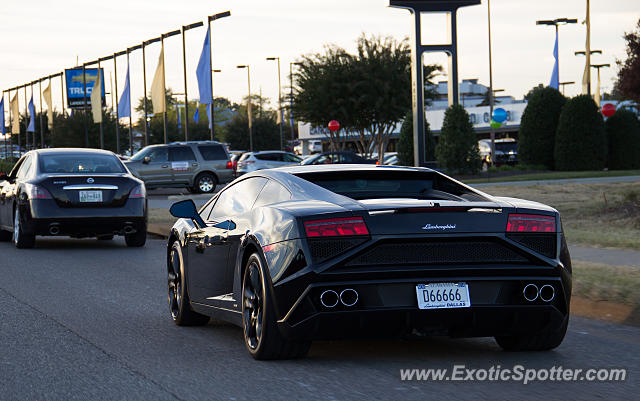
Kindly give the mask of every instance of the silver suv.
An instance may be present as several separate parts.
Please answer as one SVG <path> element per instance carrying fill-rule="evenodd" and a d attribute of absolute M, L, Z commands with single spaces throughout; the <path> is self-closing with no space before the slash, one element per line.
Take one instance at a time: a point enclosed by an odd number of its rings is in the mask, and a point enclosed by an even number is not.
<path fill-rule="evenodd" d="M 195 142 L 178 142 L 165 145 L 151 145 L 142 149 L 124 163 L 135 176 L 143 180 L 147 188 L 172 187 L 186 187 L 193 192 L 206 193 L 212 193 L 218 184 L 228 182 L 233 179 L 233 167 L 226 149 L 223 144 L 213 141 L 197 141 Z"/>
<path fill-rule="evenodd" d="M 237 166 L 237 174 L 239 175 L 263 169 L 275 168 L 288 165 L 299 164 L 302 160 L 301 158 L 294 154 L 282 151 L 261 151 L 259 152 L 248 152 L 243 154 L 238 161 Z"/>

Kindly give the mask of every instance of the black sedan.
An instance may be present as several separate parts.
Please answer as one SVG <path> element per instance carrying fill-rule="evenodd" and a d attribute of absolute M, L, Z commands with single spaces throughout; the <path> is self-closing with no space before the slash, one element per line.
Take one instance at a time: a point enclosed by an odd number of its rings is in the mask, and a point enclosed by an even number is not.
<path fill-rule="evenodd" d="M 339 166 L 298 166 L 253 172 L 234 181 L 198 211 L 190 200 L 174 204 L 170 212 L 180 218 L 171 230 L 167 251 L 170 314 L 177 325 L 204 325 L 212 316 L 242 326 L 247 350 L 257 359 L 291 358 L 305 356 L 312 340 L 368 336 L 389 336 L 420 332 L 432 335 L 465 336 L 492 336 L 504 350 L 547 350 L 558 346 L 563 340 L 568 324 L 571 287 L 571 263 L 558 212 L 550 207 L 525 200 L 492 197 L 430 169 L 408 167 L 343 165 Z"/>
<path fill-rule="evenodd" d="M 36 235 L 47 236 L 96 237 L 102 240 L 110 240 L 116 235 L 124 235 L 127 246 L 137 247 L 145 245 L 147 231 L 147 203 L 144 183 L 131 175 L 116 155 L 111 152 L 92 149 L 41 149 L 26 153 L 16 164 L 9 174 L 0 173 L 0 241 L 12 240 L 18 248 L 30 248 L 34 246 Z"/>

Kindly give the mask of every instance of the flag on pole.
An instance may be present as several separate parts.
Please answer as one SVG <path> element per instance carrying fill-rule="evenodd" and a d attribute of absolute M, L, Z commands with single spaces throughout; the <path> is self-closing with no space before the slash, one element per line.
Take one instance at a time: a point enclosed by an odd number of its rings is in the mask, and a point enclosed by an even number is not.
<path fill-rule="evenodd" d="M 12 118 L 11 134 L 20 134 L 19 110 L 19 107 L 18 94 L 16 93 L 10 103 Z"/>
<path fill-rule="evenodd" d="M 126 76 L 124 89 L 121 96 L 120 100 L 118 104 L 118 115 L 120 118 L 125 117 L 131 117 L 131 106 L 130 89 L 130 85 L 129 64 L 127 67 L 127 72 Z"/>
<path fill-rule="evenodd" d="M 554 50 L 553 54 L 555 59 L 554 65 L 550 82 L 549 86 L 556 89 L 559 89 L 559 81 L 558 58 L 558 34 L 556 30 L 556 36 Z"/>
<path fill-rule="evenodd" d="M 212 71 L 211 60 L 211 49 L 209 39 L 211 35 L 208 28 L 205 38 L 202 50 L 196 71 L 199 89 L 200 103 L 205 104 L 210 104 L 213 102 L 212 93 L 212 86 L 211 75 Z"/>
<path fill-rule="evenodd" d="M 35 132 L 35 109 L 33 101 L 33 94 L 28 104 L 28 109 L 30 117 L 29 119 L 29 123 L 27 127 L 26 132 L 36 133 Z"/>
<path fill-rule="evenodd" d="M 197 105 L 196 108 L 195 112 L 193 116 L 193 120 L 195 124 L 199 124 L 199 105 Z"/>
<path fill-rule="evenodd" d="M 47 112 L 48 128 L 52 130 L 53 124 L 53 108 L 51 92 L 51 84 L 49 81 L 49 85 L 44 89 L 43 94 L 44 99 L 47 105 Z"/>
<path fill-rule="evenodd" d="M 600 73 L 598 69 L 598 78 L 596 91 L 594 95 L 594 100 L 597 106 L 600 107 L 601 103 L 601 99 L 600 86 L 601 88 Z"/>
<path fill-rule="evenodd" d="M 102 95 L 101 91 L 102 87 L 102 82 L 101 71 L 99 68 L 92 90 L 90 97 L 91 106 L 93 117 L 94 123 L 98 123 L 102 122 Z"/>
<path fill-rule="evenodd" d="M 1 132 L 3 136 L 4 137 L 6 133 L 5 121 L 5 117 L 4 98 L 4 94 L 2 100 L 0 100 L 0 120 Z"/>
<path fill-rule="evenodd" d="M 208 127 L 210 130 L 212 125 L 211 112 L 210 107 L 206 107 L 206 111 L 208 119 Z"/>
<path fill-rule="evenodd" d="M 153 108 L 153 114 L 162 113 L 166 112 L 165 101 L 165 79 L 164 56 L 164 50 L 162 49 L 159 56 L 158 65 L 152 82 L 151 91 L 151 97 Z"/>

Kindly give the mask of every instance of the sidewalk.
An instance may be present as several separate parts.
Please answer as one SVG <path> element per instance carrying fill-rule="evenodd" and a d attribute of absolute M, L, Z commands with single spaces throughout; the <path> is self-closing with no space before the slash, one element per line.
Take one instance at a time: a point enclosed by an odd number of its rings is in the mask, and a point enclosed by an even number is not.
<path fill-rule="evenodd" d="M 572 261 L 578 260 L 586 262 L 597 263 L 616 266 L 623 266 L 640 267 L 640 251 L 617 249 L 612 249 L 588 247 L 572 245 L 569 245 L 570 252 Z"/>

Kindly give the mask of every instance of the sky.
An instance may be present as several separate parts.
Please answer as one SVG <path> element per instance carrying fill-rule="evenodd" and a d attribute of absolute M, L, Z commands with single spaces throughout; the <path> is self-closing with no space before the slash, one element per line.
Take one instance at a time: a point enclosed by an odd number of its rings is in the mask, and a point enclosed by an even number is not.
<path fill-rule="evenodd" d="M 410 35 L 412 18 L 407 10 L 390 8 L 388 0 L 192 0 L 180 2 L 173 0 L 109 0 L 98 2 L 71 0 L 3 0 L 0 13 L 0 89 L 5 90 L 113 53 L 197 21 L 206 21 L 206 16 L 229 10 L 232 16 L 212 23 L 213 68 L 223 70 L 214 74 L 214 94 L 238 102 L 248 93 L 246 69 L 236 69 L 239 64 L 250 64 L 251 92 L 271 99 L 272 107 L 277 103 L 278 83 L 277 62 L 265 61 L 266 57 L 280 57 L 283 92 L 288 85 L 289 64 L 303 55 L 323 51 L 323 45 L 334 44 L 354 52 L 357 38 L 362 34 L 389 35 L 401 39 Z M 506 90 L 501 95 L 511 95 L 518 99 L 539 83 L 548 85 L 553 66 L 554 28 L 549 26 L 536 26 L 537 19 L 576 18 L 581 22 L 585 19 L 586 0 L 492 0 L 491 19 L 494 88 Z M 602 70 L 603 92 L 611 90 L 617 71 L 616 60 L 625 58 L 624 33 L 634 29 L 640 16 L 640 0 L 591 0 L 592 49 L 603 49 L 603 55 L 593 55 L 592 63 L 611 63 L 611 68 Z M 488 85 L 489 76 L 487 1 L 483 0 L 481 5 L 460 9 L 458 15 L 459 79 L 476 78 Z M 586 28 L 582 23 L 560 27 L 560 80 L 577 82 L 566 87 L 566 94 L 573 96 L 580 92 L 585 57 L 574 55 L 574 51 L 584 50 Z M 165 40 L 166 83 L 177 93 L 184 93 L 181 36 L 174 36 Z M 190 99 L 198 98 L 195 72 L 207 26 L 186 31 L 187 91 Z M 446 26 L 442 16 L 423 16 L 423 44 L 442 42 Z M 130 54 L 131 88 L 134 105 L 143 94 L 142 55 L 139 50 Z M 152 44 L 146 50 L 147 92 L 150 88 L 160 52 L 160 44 Z M 118 97 L 122 91 L 127 63 L 126 56 L 117 58 Z M 107 92 L 113 92 L 114 64 L 110 61 L 103 65 Z M 52 84 L 55 108 L 60 110 L 60 81 L 58 77 Z M 428 54 L 424 63 L 447 63 L 443 54 Z M 39 91 L 35 86 L 35 104 L 39 108 Z M 20 107 L 24 110 L 24 92 L 20 90 Z"/>

